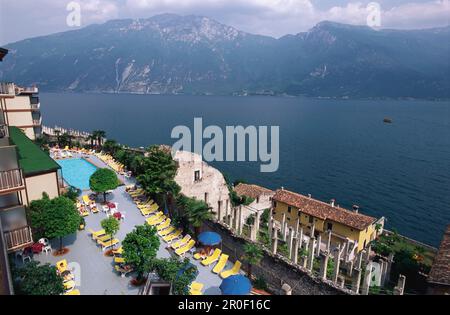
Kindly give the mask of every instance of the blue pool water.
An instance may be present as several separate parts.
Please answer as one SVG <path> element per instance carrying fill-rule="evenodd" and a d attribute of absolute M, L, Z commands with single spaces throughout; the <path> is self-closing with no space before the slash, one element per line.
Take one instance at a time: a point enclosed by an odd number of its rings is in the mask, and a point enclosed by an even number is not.
<path fill-rule="evenodd" d="M 89 179 L 92 174 L 96 171 L 97 167 L 83 159 L 79 158 L 75 159 L 58 160 L 57 162 L 62 168 L 62 174 L 65 181 L 70 185 L 83 190 L 89 189 Z"/>

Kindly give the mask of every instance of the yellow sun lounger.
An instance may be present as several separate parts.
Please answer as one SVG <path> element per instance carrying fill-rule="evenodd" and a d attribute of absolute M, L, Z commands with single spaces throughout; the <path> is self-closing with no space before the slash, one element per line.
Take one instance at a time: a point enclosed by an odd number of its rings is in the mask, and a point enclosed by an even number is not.
<path fill-rule="evenodd" d="M 111 240 L 112 236 L 110 235 L 104 235 L 99 237 L 98 236 L 97 241 L 98 243 L 103 242 L 105 242 Z"/>
<path fill-rule="evenodd" d="M 201 264 L 205 266 L 209 266 L 210 265 L 218 260 L 220 255 L 221 255 L 221 250 L 217 248 L 216 248 L 211 256 L 209 256 L 203 260 L 202 259 Z"/>
<path fill-rule="evenodd" d="M 64 260 L 61 260 L 56 263 L 56 267 L 59 273 L 61 273 L 67 270 L 67 268 L 68 264 L 66 259 L 62 259 Z"/>
<path fill-rule="evenodd" d="M 192 237 L 188 234 L 186 235 L 180 240 L 179 240 L 176 242 L 170 245 L 174 249 L 176 249 L 185 245 L 186 245 L 191 238 Z"/>
<path fill-rule="evenodd" d="M 163 222 L 167 217 L 164 215 L 156 215 L 156 216 L 146 219 L 147 224 L 152 226 L 157 225 Z"/>
<path fill-rule="evenodd" d="M 89 215 L 89 211 L 86 210 L 86 208 L 82 209 L 83 210 L 79 209 L 79 212 L 82 217 L 85 217 Z"/>
<path fill-rule="evenodd" d="M 173 226 L 169 226 L 169 227 L 163 230 L 157 232 L 160 237 L 163 237 L 170 234 L 171 233 L 175 231 L 175 227 Z"/>
<path fill-rule="evenodd" d="M 188 252 L 194 247 L 195 243 L 195 241 L 194 240 L 190 240 L 187 244 L 175 250 L 175 253 L 180 256 L 182 256 Z"/>
<path fill-rule="evenodd" d="M 128 273 L 133 272 L 133 269 L 132 268 L 128 268 L 128 269 L 118 265 L 115 265 L 114 267 L 117 272 L 120 273 L 121 277 L 125 277 Z"/>
<path fill-rule="evenodd" d="M 157 226 L 157 231 L 161 231 L 169 227 L 171 222 L 171 219 L 169 218 L 167 219 L 162 223 Z"/>
<path fill-rule="evenodd" d="M 197 282 L 192 282 L 190 286 L 190 295 L 203 295 L 202 290 L 204 286 L 204 284 Z"/>
<path fill-rule="evenodd" d="M 119 248 L 112 251 L 113 255 L 122 255 L 123 251 L 123 247 L 121 245 Z"/>
<path fill-rule="evenodd" d="M 219 274 L 224 268 L 225 267 L 229 257 L 230 256 L 226 254 L 222 254 L 218 262 L 215 266 L 212 271 L 217 274 Z"/>
<path fill-rule="evenodd" d="M 65 295 L 81 295 L 79 290 L 77 289 L 75 289 L 66 293 L 63 294 Z"/>
<path fill-rule="evenodd" d="M 64 290 L 67 291 L 73 290 L 75 287 L 75 281 L 71 280 L 63 283 L 64 287 Z"/>
<path fill-rule="evenodd" d="M 224 271 L 220 273 L 220 276 L 224 279 L 232 275 L 236 275 L 239 273 L 241 266 L 241 262 L 238 260 L 236 260 L 236 261 L 232 268 L 228 270 Z"/>
<path fill-rule="evenodd" d="M 83 195 L 82 198 L 83 201 L 88 207 L 92 202 L 87 195 Z"/>
<path fill-rule="evenodd" d="M 182 232 L 183 231 L 179 229 L 173 233 L 169 234 L 165 236 L 163 236 L 163 240 L 168 243 L 170 243 L 174 240 L 179 238 L 181 236 Z"/>
<path fill-rule="evenodd" d="M 93 239 L 95 240 L 102 236 L 106 234 L 105 230 L 103 229 L 102 229 L 98 231 L 94 231 L 91 229 L 89 229 L 89 233 L 90 232 Z"/>
<path fill-rule="evenodd" d="M 158 211 L 158 207 L 154 207 L 156 208 L 140 208 L 140 211 L 143 216 L 148 216 L 152 214 L 153 214 Z"/>
<path fill-rule="evenodd" d="M 123 264 L 125 263 L 125 259 L 122 257 L 115 257 L 114 260 L 115 263 L 118 264 Z"/>
<path fill-rule="evenodd" d="M 102 248 L 103 251 L 110 247 L 112 247 L 116 245 L 120 242 L 119 240 L 115 238 L 116 239 L 105 241 L 107 242 L 99 242 L 99 244 Z"/>

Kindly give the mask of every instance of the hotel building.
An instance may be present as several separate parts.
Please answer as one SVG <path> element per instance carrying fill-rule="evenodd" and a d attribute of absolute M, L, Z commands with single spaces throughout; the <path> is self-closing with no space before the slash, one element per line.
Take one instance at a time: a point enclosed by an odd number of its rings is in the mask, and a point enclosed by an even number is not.
<path fill-rule="evenodd" d="M 0 83 L 0 211 L 0 294 L 13 294 L 12 282 L 8 262 L 8 254 L 15 252 L 33 244 L 32 232 L 27 219 L 25 207 L 33 200 L 40 199 L 44 191 L 52 198 L 59 196 L 59 176 L 59 165 L 30 140 L 39 135 L 39 129 L 32 125 L 22 125 L 21 120 L 16 117 L 27 113 L 30 117 L 34 114 L 30 111 L 10 111 L 13 103 L 16 110 L 28 103 L 25 99 L 30 101 L 32 96 L 29 92 L 23 93 L 24 89 L 17 89 L 13 83 Z M 0 62 L 6 54 L 8 50 L 0 48 Z M 10 125 L 10 123 L 20 123 L 17 127 Z M 17 99 L 21 101 L 11 101 Z"/>

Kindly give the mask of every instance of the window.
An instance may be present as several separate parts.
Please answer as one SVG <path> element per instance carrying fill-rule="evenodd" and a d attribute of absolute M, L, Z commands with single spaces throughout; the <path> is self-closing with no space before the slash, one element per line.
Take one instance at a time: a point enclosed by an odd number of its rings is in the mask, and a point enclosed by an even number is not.
<path fill-rule="evenodd" d="M 276 207 L 277 206 L 277 202 L 275 201 L 273 201 L 273 206 Z"/>
<path fill-rule="evenodd" d="M 259 203 L 259 195 L 256 199 L 256 203 Z"/>
<path fill-rule="evenodd" d="M 287 221 L 290 221 L 292 219 L 289 217 L 287 217 Z"/>
<path fill-rule="evenodd" d="M 298 217 L 301 217 L 301 212 L 302 211 L 298 210 Z"/>
<path fill-rule="evenodd" d="M 199 181 L 200 179 L 200 171 L 198 170 L 197 169 L 194 173 L 194 181 Z"/>
<path fill-rule="evenodd" d="M 292 210 L 290 206 L 288 206 L 288 213 L 291 213 L 291 209 Z"/>
<path fill-rule="evenodd" d="M 205 203 L 208 203 L 208 193 L 206 192 L 205 191 L 204 198 Z"/>
<path fill-rule="evenodd" d="M 332 229 L 332 225 L 333 227 L 332 223 L 327 223 L 327 230 L 331 231 Z"/>
<path fill-rule="evenodd" d="M 311 216 L 309 216 L 309 222 L 311 225 L 314 221 L 314 218 Z"/>

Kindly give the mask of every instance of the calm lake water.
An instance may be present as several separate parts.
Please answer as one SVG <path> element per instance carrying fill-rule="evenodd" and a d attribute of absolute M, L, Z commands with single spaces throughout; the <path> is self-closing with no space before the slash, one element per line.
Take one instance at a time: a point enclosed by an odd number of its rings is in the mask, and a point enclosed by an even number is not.
<path fill-rule="evenodd" d="M 249 162 L 217 162 L 211 163 L 233 179 L 242 179 L 274 189 L 282 187 L 305 194 L 311 193 L 313 197 L 326 201 L 334 197 L 339 205 L 350 208 L 354 204 L 359 204 L 361 212 L 374 216 L 386 216 L 388 229 L 396 228 L 400 233 L 437 247 L 450 217 L 450 102 L 322 100 L 303 98 L 261 97 L 173 96 L 83 94 L 53 94 L 41 93 L 41 110 L 43 114 L 43 124 L 51 126 L 57 125 L 88 131 L 95 129 L 105 130 L 108 136 L 128 145 L 138 147 L 158 143 L 173 144 L 175 140 L 170 138 L 172 128 L 177 125 L 193 126 L 193 117 L 203 117 L 203 125 L 217 125 L 223 127 L 227 125 L 280 125 L 280 167 L 276 173 L 259 173 L 259 163 Z M 392 117 L 393 124 L 383 124 L 383 117 Z"/>

